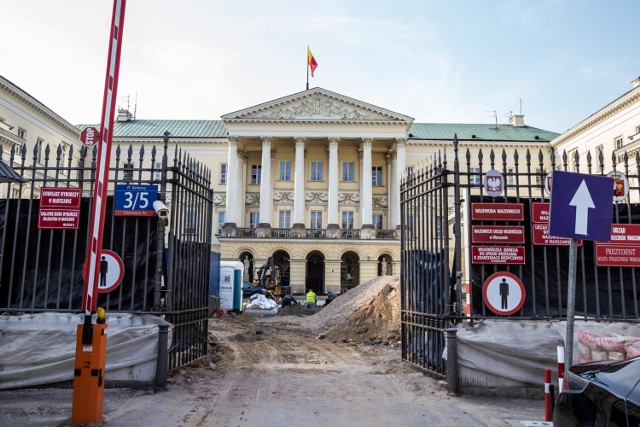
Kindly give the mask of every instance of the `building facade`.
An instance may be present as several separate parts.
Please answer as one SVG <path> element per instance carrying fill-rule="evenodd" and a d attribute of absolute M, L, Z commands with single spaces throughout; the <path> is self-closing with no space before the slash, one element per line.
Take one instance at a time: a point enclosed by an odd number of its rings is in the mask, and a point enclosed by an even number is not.
<path fill-rule="evenodd" d="M 458 136 L 461 148 L 469 153 L 470 163 L 462 166 L 471 171 L 470 179 L 481 183 L 479 156 L 519 148 L 549 151 L 549 142 L 559 134 L 523 125 L 523 116 L 513 116 L 509 124 L 441 124 L 415 123 L 411 117 L 320 88 L 314 88 L 224 115 L 220 120 L 200 121 L 138 120 L 122 110 L 114 129 L 114 145 L 122 148 L 161 144 L 164 131 L 170 134 L 169 150 L 184 150 L 211 168 L 214 193 L 215 249 L 221 252 L 221 260 L 247 260 L 247 277 L 250 281 L 269 258 L 273 258 L 280 272 L 282 284 L 298 294 L 309 288 L 321 293 L 338 292 L 381 275 L 399 274 L 400 246 L 400 182 L 431 157 L 452 155 L 454 134 Z M 448 226 L 450 219 L 441 217 L 442 227 Z"/>
<path fill-rule="evenodd" d="M 79 159 L 80 151 L 79 130 L 28 93 L 0 75 L 0 144 L 2 148 L 2 160 L 5 164 L 9 164 L 12 149 L 14 152 L 14 161 L 21 163 L 24 152 L 25 164 L 42 165 L 47 159 L 47 151 L 49 151 L 49 163 L 54 165 L 56 161 L 63 163 L 67 163 L 70 155 L 75 159 Z M 39 195 L 39 188 L 32 189 L 27 185 L 18 183 L 0 187 L 0 196 L 5 197 L 8 190 L 12 198 L 18 198 L 33 192 Z"/>

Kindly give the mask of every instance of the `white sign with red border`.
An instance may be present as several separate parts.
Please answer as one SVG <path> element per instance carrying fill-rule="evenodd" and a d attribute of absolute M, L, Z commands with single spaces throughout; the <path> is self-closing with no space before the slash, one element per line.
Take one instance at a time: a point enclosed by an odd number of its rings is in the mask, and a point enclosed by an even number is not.
<path fill-rule="evenodd" d="M 503 316 L 511 315 L 519 311 L 524 304 L 526 297 L 526 291 L 523 283 L 518 277 L 511 273 L 507 272 L 497 272 L 488 277 L 483 285 L 482 292 L 484 302 L 489 309 L 496 314 Z"/>
<path fill-rule="evenodd" d="M 124 265 L 122 260 L 119 255 L 112 251 L 103 249 L 100 253 L 100 260 L 98 268 L 99 270 L 98 293 L 107 293 L 112 291 L 120 285 L 124 276 Z M 83 276 L 86 281 L 87 267 L 86 262 L 83 271 Z"/>

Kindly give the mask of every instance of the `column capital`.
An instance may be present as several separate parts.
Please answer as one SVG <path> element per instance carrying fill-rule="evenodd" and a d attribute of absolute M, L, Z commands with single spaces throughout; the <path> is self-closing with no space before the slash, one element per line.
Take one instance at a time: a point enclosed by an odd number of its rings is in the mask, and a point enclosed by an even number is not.
<path fill-rule="evenodd" d="M 332 149 L 338 148 L 338 145 L 340 138 L 336 137 L 333 137 L 329 138 L 329 148 Z"/>
<path fill-rule="evenodd" d="M 373 138 L 369 137 L 363 137 L 362 140 L 362 148 L 366 149 L 370 149 L 373 141 Z"/>
<path fill-rule="evenodd" d="M 294 139 L 296 148 L 297 147 L 304 148 L 306 138 L 304 137 L 295 137 Z"/>
<path fill-rule="evenodd" d="M 395 139 L 396 143 L 396 147 L 400 147 L 401 148 L 405 146 L 407 141 L 407 138 L 397 138 Z"/>
<path fill-rule="evenodd" d="M 239 137 L 235 136 L 228 136 L 227 139 L 230 147 L 231 146 L 236 146 L 237 148 L 237 142 L 238 144 Z"/>
<path fill-rule="evenodd" d="M 262 143 L 263 147 L 266 146 L 270 146 L 272 141 L 272 137 L 268 136 L 264 136 L 260 138 Z"/>

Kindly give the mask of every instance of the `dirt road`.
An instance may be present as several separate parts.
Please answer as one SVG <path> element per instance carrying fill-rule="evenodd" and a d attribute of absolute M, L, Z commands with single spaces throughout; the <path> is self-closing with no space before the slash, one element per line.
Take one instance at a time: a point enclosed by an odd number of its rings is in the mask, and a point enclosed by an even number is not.
<path fill-rule="evenodd" d="M 282 325 L 270 319 L 240 315 L 223 319 L 212 319 L 210 325 L 211 359 L 174 373 L 169 377 L 166 391 L 108 390 L 105 395 L 104 426 L 154 425 L 158 426 L 403 426 L 524 426 L 519 420 L 542 420 L 543 402 L 484 398 L 470 396 L 450 397 L 439 381 L 401 362 L 399 347 L 331 342 L 292 324 Z M 9 412 L 4 414 L 1 425 L 67 425 L 70 414 L 71 391 L 67 389 L 68 403 L 61 395 L 38 397 L 41 406 L 37 410 L 24 407 L 20 414 Z M 42 407 L 46 399 L 50 411 Z M 25 391 L 24 400 L 32 399 Z"/>

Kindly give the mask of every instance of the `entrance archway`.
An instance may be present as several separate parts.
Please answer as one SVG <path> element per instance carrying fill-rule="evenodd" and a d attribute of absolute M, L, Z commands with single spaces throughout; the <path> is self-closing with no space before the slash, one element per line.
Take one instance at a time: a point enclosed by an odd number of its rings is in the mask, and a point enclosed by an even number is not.
<path fill-rule="evenodd" d="M 352 251 L 347 251 L 342 255 L 341 260 L 341 288 L 353 288 L 359 284 L 359 256 L 356 252 Z"/>
<path fill-rule="evenodd" d="M 309 289 L 313 289 L 317 293 L 322 293 L 324 286 L 324 257 L 322 253 L 318 251 L 312 251 L 307 256 L 306 263 L 305 292 Z"/>
<path fill-rule="evenodd" d="M 282 250 L 277 250 L 273 255 L 274 262 L 276 267 L 279 271 L 280 277 L 280 282 L 282 287 L 290 287 L 290 256 L 286 251 Z"/>

